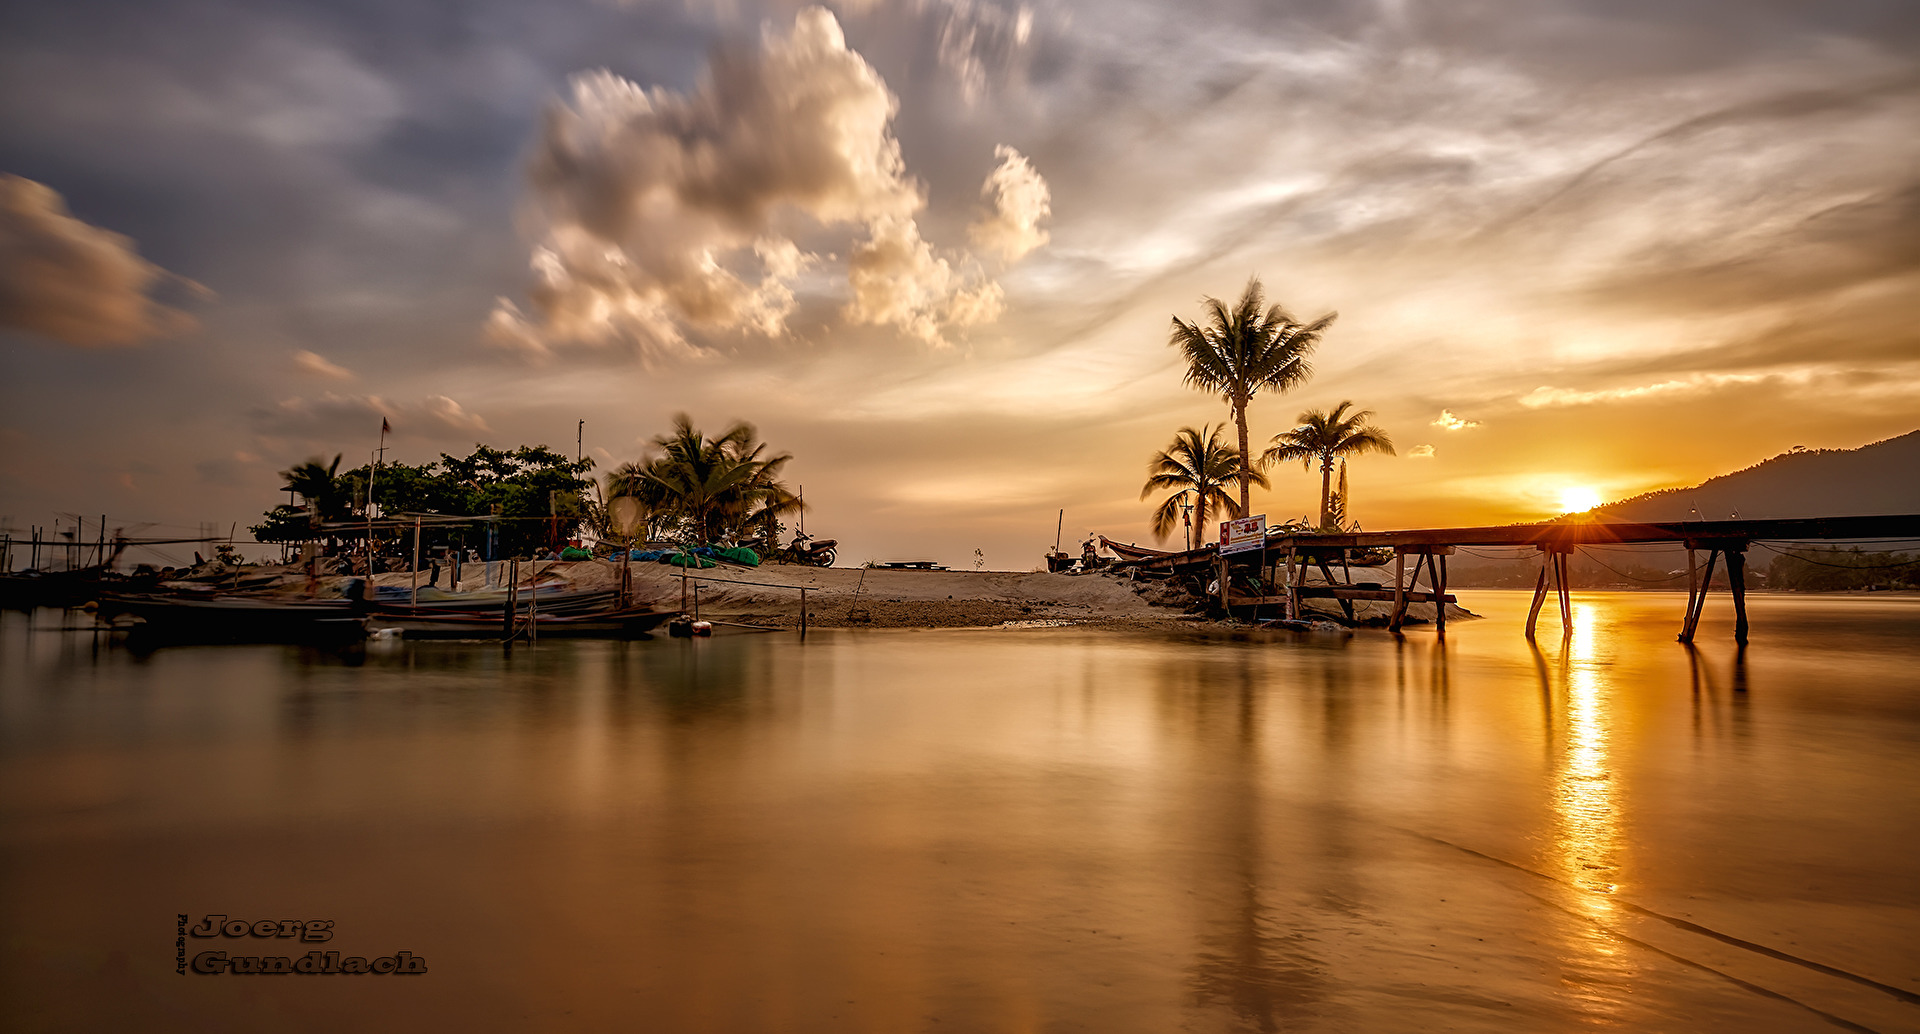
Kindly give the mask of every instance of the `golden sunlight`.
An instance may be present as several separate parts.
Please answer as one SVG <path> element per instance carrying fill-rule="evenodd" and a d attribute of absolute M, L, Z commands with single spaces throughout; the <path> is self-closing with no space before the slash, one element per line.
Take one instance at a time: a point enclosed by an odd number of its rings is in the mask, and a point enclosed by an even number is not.
<path fill-rule="evenodd" d="M 1562 490 L 1560 497 L 1560 504 L 1564 513 L 1583 513 L 1591 510 L 1600 505 L 1603 500 L 1596 489 L 1586 486 L 1570 486 Z"/>

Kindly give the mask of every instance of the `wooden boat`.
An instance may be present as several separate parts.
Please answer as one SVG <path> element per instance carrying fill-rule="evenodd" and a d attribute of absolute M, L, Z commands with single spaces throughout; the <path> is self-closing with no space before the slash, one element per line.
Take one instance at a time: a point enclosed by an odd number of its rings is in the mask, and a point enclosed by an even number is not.
<path fill-rule="evenodd" d="M 521 609 L 514 626 L 516 636 L 536 636 L 540 638 L 601 638 L 628 639 L 647 638 L 650 631 L 673 617 L 675 613 L 644 606 L 572 612 L 551 612 L 544 603 L 537 617 Z M 403 639 L 441 639 L 504 640 L 504 611 L 458 610 L 450 608 L 429 609 L 425 607 L 416 612 L 391 609 L 375 610 L 366 621 L 373 630 L 395 629 Z"/>
<path fill-rule="evenodd" d="M 1171 555 L 1171 551 L 1153 549 L 1132 544 L 1116 542 L 1103 535 L 1098 538 L 1103 547 L 1119 556 L 1122 561 L 1136 561 Z"/>
<path fill-rule="evenodd" d="M 100 618 L 125 628 L 131 638 L 168 643 L 294 643 L 329 645 L 357 642 L 366 636 L 364 620 L 351 600 L 314 600 L 237 596 L 194 598 L 145 594 L 107 594 L 101 600 Z"/>

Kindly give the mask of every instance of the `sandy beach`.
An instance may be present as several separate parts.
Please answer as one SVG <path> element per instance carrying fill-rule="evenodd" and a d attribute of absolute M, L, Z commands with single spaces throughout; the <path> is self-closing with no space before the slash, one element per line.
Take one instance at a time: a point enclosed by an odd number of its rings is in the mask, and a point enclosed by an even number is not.
<path fill-rule="evenodd" d="M 938 628 L 995 626 L 1011 622 L 1062 622 L 1145 628 L 1240 623 L 1209 621 L 1203 605 L 1168 581 L 1138 581 L 1106 573 L 1078 574 L 866 568 L 823 568 L 770 564 L 755 568 L 726 566 L 685 573 L 686 610 L 697 606 L 701 617 L 775 627 L 798 627 L 803 587 L 810 627 Z M 581 591 L 616 588 L 620 565 L 599 561 L 521 563 L 521 583 L 562 584 Z M 635 597 L 667 609 L 681 609 L 683 582 L 681 569 L 655 563 L 634 563 L 631 568 Z M 1386 603 L 1356 602 L 1356 621 L 1384 620 L 1391 607 Z M 481 566 L 468 565 L 458 588 L 471 592 L 488 587 Z M 1334 620 L 1340 613 L 1333 601 L 1308 601 L 1308 617 Z M 407 574 L 383 574 L 376 580 L 386 586 L 410 584 Z M 1430 605 L 1414 605 L 1409 613 L 1418 620 L 1430 617 Z M 1449 620 L 1475 617 L 1464 608 L 1449 606 Z"/>

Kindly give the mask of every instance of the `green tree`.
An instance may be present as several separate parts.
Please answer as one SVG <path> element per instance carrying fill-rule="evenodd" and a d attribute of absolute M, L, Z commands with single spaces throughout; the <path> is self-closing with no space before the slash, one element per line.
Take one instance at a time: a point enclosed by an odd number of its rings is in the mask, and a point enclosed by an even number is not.
<path fill-rule="evenodd" d="M 359 537 L 353 526 L 366 518 L 365 486 L 371 481 L 380 512 L 389 519 L 421 514 L 497 518 L 468 525 L 425 525 L 422 536 L 422 549 L 443 546 L 480 548 L 492 558 L 558 545 L 574 527 L 593 516 L 594 508 L 585 491 L 593 486 L 585 475 L 594 465 L 591 459 L 576 460 L 542 445 L 506 451 L 478 444 L 473 454 L 458 459 L 443 453 L 438 460 L 426 464 L 382 463 L 376 474 L 367 465 L 338 475 L 338 457 L 332 467 L 322 467 L 317 459 L 282 473 L 289 489 L 325 501 L 314 504 L 322 521 L 334 523 L 343 537 Z M 281 506 L 267 512 L 265 521 L 252 529 L 258 541 L 293 541 L 311 537 L 312 525 L 297 508 Z"/>
<path fill-rule="evenodd" d="M 1304 324 L 1278 304 L 1265 308 L 1264 290 L 1258 278 L 1250 278 L 1239 301 L 1232 306 L 1210 296 L 1203 299 L 1205 322 L 1187 322 L 1173 316 L 1169 344 L 1179 350 L 1187 365 L 1185 383 L 1194 388 L 1219 393 L 1229 406 L 1238 435 L 1240 513 L 1245 513 L 1250 505 L 1250 488 L 1256 472 L 1251 456 L 1246 408 L 1260 389 L 1283 393 L 1305 382 L 1313 373 L 1308 359 L 1326 329 L 1338 316 L 1331 312 Z"/>
<path fill-rule="evenodd" d="M 1193 513 L 1188 532 L 1188 549 L 1198 548 L 1199 530 L 1206 526 L 1209 513 L 1223 511 L 1232 517 L 1242 514 L 1225 486 L 1250 482 L 1266 487 L 1268 483 L 1263 473 L 1243 470 L 1240 454 L 1218 440 L 1224 428 L 1204 425 L 1200 430 L 1182 426 L 1167 449 L 1158 453 L 1148 462 L 1148 477 L 1140 495 L 1143 500 L 1160 490 L 1174 490 L 1153 513 L 1151 527 L 1155 540 L 1164 540 L 1182 515 L 1184 507 L 1191 505 Z"/>
<path fill-rule="evenodd" d="M 1261 458 L 1261 466 L 1298 459 L 1307 467 L 1317 460 L 1321 468 L 1320 523 L 1321 529 L 1331 529 L 1334 519 L 1330 508 L 1332 468 L 1335 460 L 1371 451 L 1395 455 L 1391 439 L 1379 428 L 1364 422 L 1375 414 L 1371 411 L 1347 412 L 1352 402 L 1346 399 L 1330 412 L 1310 410 L 1299 415 L 1299 426 L 1275 436 Z"/>

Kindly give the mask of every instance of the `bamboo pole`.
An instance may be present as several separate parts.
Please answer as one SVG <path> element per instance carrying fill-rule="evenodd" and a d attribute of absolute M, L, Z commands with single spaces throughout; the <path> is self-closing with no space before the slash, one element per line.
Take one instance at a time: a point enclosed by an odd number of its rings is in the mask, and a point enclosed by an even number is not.
<path fill-rule="evenodd" d="M 412 560 L 410 574 L 410 609 L 417 614 L 418 592 L 417 582 L 421 548 L 421 533 L 422 519 L 416 516 L 412 554 Z"/>

